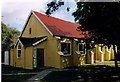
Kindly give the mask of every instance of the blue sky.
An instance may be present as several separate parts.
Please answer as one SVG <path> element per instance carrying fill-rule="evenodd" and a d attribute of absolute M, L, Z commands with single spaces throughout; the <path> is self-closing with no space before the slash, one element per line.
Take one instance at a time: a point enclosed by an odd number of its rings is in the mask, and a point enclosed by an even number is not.
<path fill-rule="evenodd" d="M 47 8 L 47 3 L 48 3 L 53 0 L 2 0 L 2 6 L 1 10 L 2 8 L 1 12 L 2 11 L 1 15 L 5 17 L 1 17 L 3 18 L 1 19 L 3 23 L 5 23 L 7 26 L 15 28 L 20 31 L 22 31 L 22 29 L 29 14 L 31 10 L 37 11 L 44 14 Z M 73 18 L 72 14 L 76 9 L 76 2 L 75 4 L 74 0 L 72 2 L 72 0 L 68 2 L 67 0 L 66 0 L 65 4 L 62 6 L 55 12 L 50 16 L 52 16 L 65 20 L 69 21 L 74 22 L 74 16 Z M 66 8 L 69 6 L 70 8 L 70 12 L 67 12 Z"/>

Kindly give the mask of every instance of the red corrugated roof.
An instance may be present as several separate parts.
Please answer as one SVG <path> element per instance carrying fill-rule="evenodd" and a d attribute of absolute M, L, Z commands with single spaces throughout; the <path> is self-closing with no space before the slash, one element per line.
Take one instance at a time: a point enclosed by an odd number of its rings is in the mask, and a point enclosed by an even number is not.
<path fill-rule="evenodd" d="M 51 32 L 52 32 L 53 35 L 63 36 L 68 37 L 83 38 L 84 38 L 84 35 L 81 35 L 81 32 L 76 30 L 78 26 L 79 28 L 80 24 L 78 24 L 70 22 L 63 20 L 50 16 L 48 17 L 47 15 L 39 13 L 40 12 L 33 11 L 35 14 L 44 24 L 49 30 Z"/>

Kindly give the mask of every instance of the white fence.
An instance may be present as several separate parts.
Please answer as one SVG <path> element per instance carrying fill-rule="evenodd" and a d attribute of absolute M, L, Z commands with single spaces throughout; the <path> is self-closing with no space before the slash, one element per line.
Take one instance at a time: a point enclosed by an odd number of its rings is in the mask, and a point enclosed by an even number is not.
<path fill-rule="evenodd" d="M 9 65 L 9 51 L 5 51 L 4 54 L 4 63 L 5 65 Z"/>

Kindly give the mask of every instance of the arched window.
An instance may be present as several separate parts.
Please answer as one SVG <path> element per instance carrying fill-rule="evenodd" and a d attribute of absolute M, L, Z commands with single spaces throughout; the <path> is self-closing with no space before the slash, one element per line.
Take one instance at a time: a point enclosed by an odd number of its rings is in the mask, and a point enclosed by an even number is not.
<path fill-rule="evenodd" d="M 20 42 L 17 47 L 17 58 L 21 58 L 21 47 Z"/>

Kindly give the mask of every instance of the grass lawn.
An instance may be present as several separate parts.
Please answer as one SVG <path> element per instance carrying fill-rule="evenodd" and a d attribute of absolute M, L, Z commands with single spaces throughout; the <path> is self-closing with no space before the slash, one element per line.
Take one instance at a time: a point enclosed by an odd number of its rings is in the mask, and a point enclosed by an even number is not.
<path fill-rule="evenodd" d="M 117 72 L 114 67 L 112 67 L 105 65 L 82 65 L 84 66 L 76 67 L 71 67 L 67 68 L 62 71 L 54 71 L 52 72 L 42 79 L 43 81 L 56 82 L 63 82 L 78 81 L 93 82 L 93 81 L 104 82 L 113 81 L 111 82 L 115 81 L 114 82 L 118 81 L 116 82 L 120 81 L 120 68 Z"/>
<path fill-rule="evenodd" d="M 4 74 L 14 74 L 27 73 L 36 73 L 42 71 L 40 70 L 29 70 L 15 67 L 8 66 L 2 65 L 2 81 L 5 82 L 9 82 L 9 81 L 13 82 L 17 82 L 24 81 L 27 79 L 31 78 L 33 76 L 37 74 L 32 74 L 18 75 L 3 75 Z"/>
<path fill-rule="evenodd" d="M 27 75 L 18 75 L 6 76 L 2 76 L 2 82 L 19 82 L 24 81 L 30 78 L 36 74 L 29 74 Z"/>

